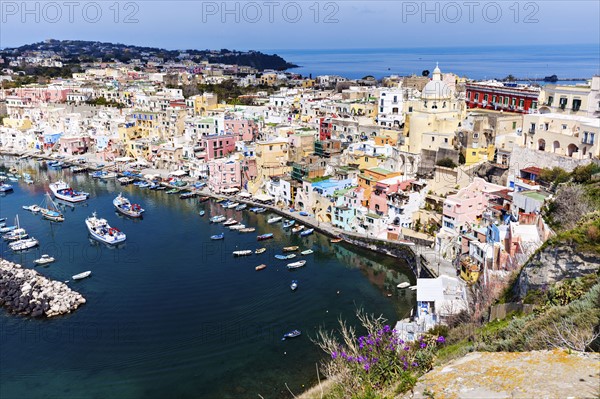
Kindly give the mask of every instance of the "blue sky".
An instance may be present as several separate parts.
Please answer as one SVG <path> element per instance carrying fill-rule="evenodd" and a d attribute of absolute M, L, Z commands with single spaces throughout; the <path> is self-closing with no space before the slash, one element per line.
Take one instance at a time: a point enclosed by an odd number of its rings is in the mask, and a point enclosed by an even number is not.
<path fill-rule="evenodd" d="M 106 41 L 178 49 L 190 48 L 271 50 L 276 49 L 386 48 L 419 47 L 593 43 L 600 43 L 600 1 L 539 1 L 531 2 L 501 1 L 458 1 L 454 2 L 416 1 L 270 1 L 129 1 L 73 1 L 71 6 L 61 0 L 54 2 L 31 2 L 11 1 L 0 0 L 0 47 L 11 47 L 51 38 Z"/>

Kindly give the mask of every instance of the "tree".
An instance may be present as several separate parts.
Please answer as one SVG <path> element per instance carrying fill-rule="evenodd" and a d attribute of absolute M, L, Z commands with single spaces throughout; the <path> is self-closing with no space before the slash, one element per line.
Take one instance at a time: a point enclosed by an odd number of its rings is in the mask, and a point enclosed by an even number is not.
<path fill-rule="evenodd" d="M 459 160 L 458 160 L 460 165 L 464 165 L 466 163 L 466 159 L 465 156 L 463 152 L 460 152 L 459 155 Z"/>
<path fill-rule="evenodd" d="M 548 206 L 546 214 L 552 225 L 559 226 L 564 229 L 572 229 L 582 217 L 593 210 L 592 206 L 587 198 L 584 188 L 580 185 L 568 185 L 560 188 L 552 202 Z"/>
<path fill-rule="evenodd" d="M 442 158 L 436 162 L 436 165 L 439 166 L 451 168 L 456 168 L 457 166 L 455 162 L 452 159 L 448 158 Z"/>

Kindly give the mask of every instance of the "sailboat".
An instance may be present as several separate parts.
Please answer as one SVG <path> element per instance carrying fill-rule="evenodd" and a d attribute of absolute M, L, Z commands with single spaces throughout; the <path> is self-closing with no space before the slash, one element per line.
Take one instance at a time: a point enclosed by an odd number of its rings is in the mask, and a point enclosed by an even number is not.
<path fill-rule="evenodd" d="M 3 235 L 2 238 L 7 241 L 13 241 L 22 240 L 28 238 L 28 235 L 25 229 L 21 228 L 20 229 L 20 225 L 18 216 L 17 214 L 15 219 L 16 227 L 16 228 Z"/>
<path fill-rule="evenodd" d="M 49 193 L 46 193 L 44 199 L 44 200 L 40 206 L 40 212 L 45 219 L 56 222 L 60 222 L 64 221 L 64 217 L 57 206 L 52 199 Z"/>

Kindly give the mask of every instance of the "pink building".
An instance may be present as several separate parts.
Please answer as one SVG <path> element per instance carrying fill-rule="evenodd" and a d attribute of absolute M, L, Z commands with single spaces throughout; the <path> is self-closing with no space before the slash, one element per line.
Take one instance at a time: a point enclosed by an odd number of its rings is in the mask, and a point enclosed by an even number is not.
<path fill-rule="evenodd" d="M 243 119 L 225 119 L 224 121 L 225 131 L 226 133 L 235 135 L 236 141 L 253 141 L 257 139 L 258 135 L 258 126 L 253 120 Z"/>
<path fill-rule="evenodd" d="M 380 216 L 387 215 L 388 213 L 388 204 L 390 200 L 390 197 L 409 188 L 411 184 L 414 180 L 403 180 L 403 176 L 397 176 L 377 181 L 369 199 L 369 210 L 374 213 Z"/>
<path fill-rule="evenodd" d="M 241 169 L 240 162 L 228 159 L 213 159 L 208 162 L 208 169 L 209 175 L 208 182 L 208 186 L 211 191 L 215 193 L 226 193 L 236 191 L 241 189 Z"/>
<path fill-rule="evenodd" d="M 490 183 L 481 178 L 475 177 L 473 181 L 466 187 L 461 189 L 458 193 L 448 196 L 444 202 L 443 211 L 442 229 L 451 232 L 460 232 L 460 230 L 465 224 L 476 225 L 483 212 L 490 206 L 490 200 L 496 198 L 495 192 L 505 189 L 505 187 Z"/>
<path fill-rule="evenodd" d="M 91 141 L 90 137 L 78 136 L 80 137 L 62 137 L 59 139 L 60 151 L 64 154 L 71 155 L 69 156 L 85 154 L 88 150 Z"/>
<path fill-rule="evenodd" d="M 39 87 L 22 87 L 14 89 L 14 92 L 16 96 L 29 99 L 33 103 L 56 102 L 58 103 L 67 101 L 67 94 L 72 90 L 68 89 L 55 87 Z"/>
<path fill-rule="evenodd" d="M 224 135 L 212 135 L 203 137 L 199 147 L 200 152 L 195 156 L 198 158 L 207 161 L 214 159 L 225 157 L 236 151 L 235 143 L 236 141 L 234 136 L 230 134 Z"/>

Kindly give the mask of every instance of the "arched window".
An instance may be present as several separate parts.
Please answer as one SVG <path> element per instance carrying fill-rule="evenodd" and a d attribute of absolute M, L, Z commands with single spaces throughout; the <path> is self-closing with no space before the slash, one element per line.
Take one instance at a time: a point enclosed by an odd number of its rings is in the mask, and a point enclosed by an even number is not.
<path fill-rule="evenodd" d="M 558 153 L 560 148 L 560 142 L 558 141 L 554 141 L 553 144 L 553 153 Z"/>
<path fill-rule="evenodd" d="M 538 142 L 538 150 L 541 151 L 545 151 L 545 146 L 546 144 L 544 139 L 539 139 Z"/>

